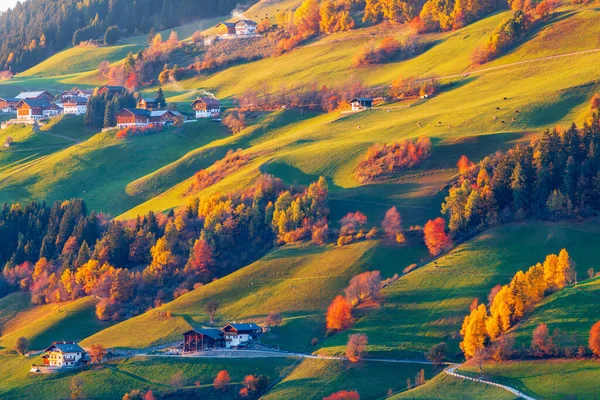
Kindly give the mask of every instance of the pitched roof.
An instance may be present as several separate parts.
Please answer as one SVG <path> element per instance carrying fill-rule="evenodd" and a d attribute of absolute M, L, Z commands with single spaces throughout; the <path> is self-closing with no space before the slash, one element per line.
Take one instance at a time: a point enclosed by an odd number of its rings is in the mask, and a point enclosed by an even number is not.
<path fill-rule="evenodd" d="M 158 99 L 154 98 L 140 98 L 138 101 L 138 102 L 142 100 L 143 100 L 147 103 L 157 103 L 158 101 Z"/>
<path fill-rule="evenodd" d="M 85 352 L 83 348 L 81 348 L 78 344 L 71 342 L 55 342 L 49 347 L 44 351 L 47 352 L 56 350 L 61 352 L 64 353 Z"/>
<path fill-rule="evenodd" d="M 223 333 L 221 330 L 214 328 L 202 328 L 198 329 L 193 329 L 189 331 L 184 333 L 184 335 L 191 333 L 196 333 L 204 335 L 216 340 L 222 339 L 223 337 Z"/>
<path fill-rule="evenodd" d="M 237 331 L 244 331 L 263 330 L 257 324 L 253 323 L 233 323 L 225 325 L 222 329 L 223 330 L 229 326 L 233 328 Z"/>
<path fill-rule="evenodd" d="M 205 103 L 208 106 L 220 106 L 220 101 L 217 99 L 213 97 L 207 97 L 209 96 L 205 97 L 197 98 L 192 104 L 192 108 L 197 102 L 201 102 Z"/>
<path fill-rule="evenodd" d="M 236 25 L 240 23 L 244 23 L 248 25 L 253 25 L 257 26 L 258 25 L 255 21 L 246 19 L 243 19 L 236 22 Z"/>
<path fill-rule="evenodd" d="M 166 110 L 154 110 L 153 112 L 152 110 L 150 116 L 155 117 L 161 117 L 166 114 L 169 113 L 173 115 L 173 116 L 177 116 L 181 115 L 180 113 L 176 111 Z"/>
<path fill-rule="evenodd" d="M 68 103 L 75 102 L 78 104 L 87 104 L 88 100 L 86 97 L 74 96 L 68 98 L 62 103 Z"/>
<path fill-rule="evenodd" d="M 0 97 L 0 101 L 13 102 L 18 102 L 21 100 L 17 98 L 11 98 L 5 97 L 7 98 Z"/>
<path fill-rule="evenodd" d="M 44 99 L 35 99 L 27 98 L 25 99 L 21 99 L 17 105 L 17 106 L 22 103 L 21 102 L 26 104 L 31 107 L 50 108 L 56 107 L 55 105 L 48 100 Z"/>
<path fill-rule="evenodd" d="M 105 88 L 108 89 L 110 91 L 126 91 L 126 88 L 122 86 L 115 86 L 109 85 L 105 85 L 99 88 L 101 89 Z"/>
<path fill-rule="evenodd" d="M 22 92 L 15 98 L 22 99 L 31 99 L 36 98 L 47 92 L 45 91 L 32 91 L 28 92 Z"/>
<path fill-rule="evenodd" d="M 149 117 L 151 116 L 151 111 L 146 109 L 130 108 L 123 108 L 119 113 L 124 112 L 122 111 L 127 111 L 133 114 L 138 116 Z"/>
<path fill-rule="evenodd" d="M 232 28 L 233 27 L 235 27 L 236 23 L 230 22 L 222 22 L 218 23 L 215 27 L 216 28 L 220 26 L 220 25 L 224 25 L 224 26 Z"/>
<path fill-rule="evenodd" d="M 371 102 L 374 100 L 371 98 L 355 98 L 351 100 L 350 103 L 358 101 L 361 102 Z"/>

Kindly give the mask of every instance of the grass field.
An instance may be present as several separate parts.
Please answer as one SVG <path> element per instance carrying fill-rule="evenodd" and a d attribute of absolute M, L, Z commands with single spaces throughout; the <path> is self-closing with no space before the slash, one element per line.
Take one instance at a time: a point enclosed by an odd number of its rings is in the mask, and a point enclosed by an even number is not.
<path fill-rule="evenodd" d="M 580 399 L 595 399 L 600 395 L 597 383 L 600 378 L 600 363 L 596 360 L 559 360 L 541 361 L 525 361 L 502 363 L 489 363 L 484 366 L 484 373 L 488 379 L 508 385 L 536 398 L 553 399 L 575 398 Z M 460 371 L 478 375 L 478 368 L 466 366 L 462 367 Z"/>
<path fill-rule="evenodd" d="M 64 340 L 78 341 L 108 327 L 113 323 L 100 321 L 96 318 L 95 311 L 96 300 L 89 297 L 82 298 L 72 302 L 39 306 L 33 306 L 25 303 L 25 296 L 18 294 L 12 294 L 2 299 L 2 311 L 0 316 L 4 321 L 2 327 L 2 336 L 0 336 L 0 350 L 12 351 L 19 337 L 26 337 L 29 342 L 29 351 L 42 350 L 48 347 L 53 341 Z"/>
<path fill-rule="evenodd" d="M 598 240 L 600 233 L 596 219 L 585 224 L 569 223 L 554 224 L 539 222 L 509 225 L 491 229 L 461 245 L 436 261 L 403 277 L 382 291 L 384 296 L 381 307 L 365 314 L 348 333 L 366 333 L 369 338 L 369 348 L 372 354 L 377 355 L 422 358 L 425 351 L 434 344 L 444 341 L 450 346 L 450 354 L 455 354 L 458 359 L 462 358 L 458 345 L 460 339 L 459 332 L 464 316 L 468 314 L 470 304 L 475 297 L 485 302 L 490 289 L 495 285 L 508 283 L 516 271 L 526 269 L 537 262 L 543 261 L 548 253 L 558 253 L 564 246 L 576 263 L 579 279 L 585 278 L 587 268 L 597 265 L 597 255 L 595 251 L 590 251 Z M 338 353 L 343 352 L 346 339 L 346 334 L 332 336 L 321 344 L 323 352 Z M 583 330 L 589 323 L 597 309 L 597 302 L 579 311 Z"/>
<path fill-rule="evenodd" d="M 511 400 L 516 398 L 508 392 L 501 389 L 451 377 L 443 373 L 441 373 L 421 386 L 390 397 L 389 400 L 413 399 L 442 400 L 471 400 L 484 399 Z"/>
<path fill-rule="evenodd" d="M 407 389 L 407 378 L 414 382 L 414 377 L 420 370 L 424 368 L 426 379 L 430 379 L 441 371 L 440 369 L 427 365 L 375 362 L 364 362 L 355 365 L 345 361 L 313 360 L 308 359 L 302 361 L 291 373 L 263 397 L 267 400 L 284 399 L 320 399 L 334 392 L 342 390 L 355 390 L 359 392 L 361 399 L 379 399 L 386 398 L 389 393 L 396 393 Z"/>
<path fill-rule="evenodd" d="M 120 399 L 127 392 L 134 389 L 149 390 L 156 392 L 169 393 L 175 390 L 171 382 L 171 377 L 180 371 L 184 374 L 184 385 L 194 389 L 198 381 L 202 386 L 194 391 L 194 395 L 187 398 L 226 399 L 238 398 L 237 393 L 245 376 L 251 374 L 268 376 L 271 382 L 275 381 L 295 360 L 282 358 L 246 360 L 205 360 L 191 359 L 179 360 L 163 358 L 148 358 L 138 357 L 110 362 L 102 367 L 93 367 L 86 371 L 77 373 L 73 372 L 49 375 L 28 375 L 29 365 L 33 362 L 40 362 L 40 359 L 29 359 L 12 355 L 0 356 L 0 374 L 5 378 L 0 383 L 0 398 L 5 399 L 44 398 L 69 398 L 71 381 L 75 375 L 82 380 L 84 398 L 103 399 Z M 218 371 L 226 369 L 231 377 L 231 387 L 224 393 L 215 390 L 212 383 Z M 174 394 L 174 398 L 186 398 Z"/>
<path fill-rule="evenodd" d="M 575 336 L 577 346 L 587 347 L 589 334 L 592 325 L 600 319 L 600 278 L 595 278 L 564 289 L 550 296 L 537 306 L 531 315 L 524 320 L 514 329 L 517 347 L 524 346 L 528 348 L 530 344 L 533 330 L 541 323 L 546 323 L 551 333 L 555 328 L 568 333 L 569 337 Z"/>
<path fill-rule="evenodd" d="M 180 340 L 180 335 L 191 327 L 209 323 L 203 306 L 213 298 L 219 298 L 220 304 L 216 325 L 233 321 L 251 320 L 259 323 L 272 311 L 281 312 L 285 324 L 262 338 L 265 342 L 291 350 L 310 351 L 312 338 L 321 338 L 325 335 L 324 313 L 331 300 L 340 293 L 352 276 L 367 269 L 379 268 L 385 278 L 401 272 L 404 267 L 425 257 L 424 249 L 405 247 L 388 247 L 372 242 L 363 242 L 344 247 L 318 247 L 306 245 L 288 246 L 272 251 L 256 263 L 193 291 L 160 308 L 123 322 L 84 340 L 83 345 L 101 343 L 109 347 L 139 348 Z M 131 336 L 131 331 L 144 331 L 143 337 Z M 159 313 L 170 310 L 173 317 L 164 317 Z"/>

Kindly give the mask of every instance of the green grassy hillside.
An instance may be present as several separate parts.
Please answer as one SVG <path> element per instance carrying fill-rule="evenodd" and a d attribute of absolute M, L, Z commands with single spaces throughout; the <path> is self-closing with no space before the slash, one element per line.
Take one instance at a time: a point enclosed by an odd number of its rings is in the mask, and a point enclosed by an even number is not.
<path fill-rule="evenodd" d="M 281 358 L 246 360 L 205 360 L 191 359 L 179 360 L 163 358 L 147 358 L 139 357 L 117 360 L 101 367 L 95 367 L 80 373 L 64 373 L 52 375 L 29 375 L 28 371 L 31 363 L 40 363 L 40 358 L 30 359 L 11 355 L 9 356 L 0 356 L 0 375 L 7 378 L 0 380 L 0 398 L 5 399 L 44 398 L 70 398 L 71 379 L 75 376 L 83 382 L 82 388 L 85 398 L 102 399 L 121 399 L 126 392 L 137 389 L 168 393 L 175 390 L 171 382 L 172 376 L 181 371 L 184 378 L 184 384 L 191 389 L 195 388 L 195 383 L 199 382 L 202 387 L 193 391 L 195 398 L 212 399 L 232 399 L 239 398 L 238 393 L 243 379 L 247 374 L 266 375 L 273 383 L 295 360 Z M 231 375 L 231 387 L 224 393 L 217 391 L 212 387 L 212 383 L 218 372 L 224 369 Z"/>
<path fill-rule="evenodd" d="M 53 341 L 66 340 L 78 341 L 110 326 L 113 323 L 100 321 L 96 318 L 95 307 L 97 300 L 87 297 L 72 302 L 39 306 L 26 305 L 24 295 L 12 294 L 1 300 L 2 314 L 2 336 L 0 336 L 0 350 L 12 351 L 19 337 L 26 337 L 29 342 L 29 350 L 42 350 L 49 346 Z"/>
<path fill-rule="evenodd" d="M 260 322 L 272 311 L 280 312 L 284 318 L 284 325 L 262 339 L 266 342 L 282 346 L 287 349 L 309 351 L 312 337 L 322 338 L 325 334 L 324 313 L 331 300 L 342 291 L 351 277 L 367 269 L 380 269 L 384 278 L 400 272 L 404 267 L 425 257 L 424 250 L 410 247 L 388 247 L 372 242 L 363 242 L 344 247 L 318 247 L 306 245 L 288 246 L 273 251 L 254 264 L 193 291 L 157 309 L 126 321 L 86 339 L 83 344 L 101 343 L 109 347 L 139 348 L 180 340 L 180 335 L 192 326 L 200 326 L 209 322 L 203 306 L 212 299 L 218 299 L 220 305 L 216 324 L 245 320 Z M 129 335 L 133 330 L 146 332 L 142 337 Z M 161 316 L 165 311 L 171 311 L 172 318 Z"/>
<path fill-rule="evenodd" d="M 589 332 L 593 324 L 600 320 L 600 278 L 595 278 L 564 289 L 550 296 L 537 306 L 533 313 L 523 321 L 514 329 L 518 345 L 529 347 L 533 330 L 541 323 L 546 323 L 551 331 L 558 329 L 571 335 L 575 335 L 577 346 L 587 347 Z"/>
<path fill-rule="evenodd" d="M 540 222 L 507 225 L 491 229 L 454 249 L 448 254 L 400 279 L 382 291 L 384 298 L 381 307 L 365 314 L 348 333 L 366 333 L 369 338 L 369 347 L 372 354 L 393 355 L 404 357 L 420 357 L 434 344 L 444 341 L 449 345 L 451 352 L 462 358 L 458 345 L 460 338 L 459 333 L 464 317 L 469 311 L 469 306 L 474 298 L 485 301 L 491 288 L 498 284 L 508 284 L 517 270 L 525 270 L 536 263 L 544 260 L 547 254 L 559 252 L 561 248 L 566 248 L 577 266 L 579 279 L 585 278 L 587 268 L 596 265 L 597 254 L 588 250 L 597 244 L 600 233 L 596 220 L 584 224 L 568 223 L 553 224 Z M 346 334 L 331 337 L 321 345 L 329 353 L 343 352 L 346 340 Z M 598 309 L 595 301 L 589 308 L 583 306 L 579 313 L 583 326 L 589 330 L 589 320 L 593 318 Z"/>
<path fill-rule="evenodd" d="M 489 363 L 484 366 L 484 372 L 487 378 L 497 382 L 509 385 L 535 398 L 554 399 L 574 398 L 583 399 L 594 399 L 598 394 L 597 382 L 600 377 L 600 364 L 595 360 L 541 360 L 539 361 L 525 361 L 502 363 Z M 459 370 L 474 375 L 478 374 L 478 367 L 471 367 L 465 366 Z"/>

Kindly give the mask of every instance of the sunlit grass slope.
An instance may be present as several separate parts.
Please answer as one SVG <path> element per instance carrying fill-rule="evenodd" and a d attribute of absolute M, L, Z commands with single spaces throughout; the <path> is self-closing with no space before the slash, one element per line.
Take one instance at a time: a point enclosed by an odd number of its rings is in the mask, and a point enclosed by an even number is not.
<path fill-rule="evenodd" d="M 387 398 L 388 392 L 395 393 L 406 390 L 407 378 L 414 382 L 414 377 L 420 370 L 424 368 L 426 379 L 430 379 L 442 369 L 429 365 L 376 362 L 371 361 L 354 364 L 344 361 L 305 359 L 297 366 L 292 373 L 275 386 L 264 398 L 269 400 L 280 399 L 320 399 L 332 393 L 342 390 L 355 390 L 359 392 L 361 399 L 378 399 Z"/>
<path fill-rule="evenodd" d="M 367 312 L 348 333 L 366 333 L 369 338 L 369 347 L 372 353 L 381 355 L 422 358 L 424 353 L 434 344 L 444 341 L 449 345 L 451 355 L 462 358 L 458 347 L 460 327 L 473 299 L 478 298 L 484 303 L 491 288 L 498 284 L 508 284 L 517 270 L 523 270 L 545 259 L 546 255 L 558 252 L 565 247 L 576 264 L 579 277 L 584 278 L 588 267 L 596 265 L 597 254 L 593 249 L 600 236 L 596 219 L 587 223 L 565 223 L 555 224 L 540 222 L 513 224 L 491 229 L 461 245 L 436 261 L 403 277 L 382 291 L 383 299 L 381 307 Z M 346 341 L 346 333 L 333 336 L 323 342 L 321 351 L 330 353 L 343 352 Z M 582 313 L 589 311 L 587 318 L 593 318 L 594 307 L 582 305 Z"/>
<path fill-rule="evenodd" d="M 428 381 L 423 385 L 413 389 L 402 392 L 389 398 L 391 400 L 411 399 L 446 400 L 475 400 L 484 399 L 507 400 L 514 400 L 515 398 L 511 393 L 498 388 L 452 377 L 442 373 Z"/>
<path fill-rule="evenodd" d="M 71 388 L 71 381 L 75 375 L 83 382 L 82 388 L 85 398 L 102 399 L 121 399 L 125 393 L 133 389 L 152 390 L 156 393 L 174 391 L 170 377 L 181 371 L 186 387 L 194 388 L 197 381 L 202 387 L 195 390 L 192 398 L 215 399 L 236 399 L 244 376 L 251 374 L 268 376 L 272 383 L 295 361 L 283 358 L 239 360 L 211 360 L 138 357 L 111 362 L 107 365 L 82 372 L 75 372 L 50 375 L 32 375 L 28 374 L 31 363 L 41 363 L 40 357 L 30 359 L 13 355 L 0 356 L 0 375 L 6 378 L 0 380 L 0 395 L 2 399 L 70 398 Z M 231 375 L 231 386 L 226 393 L 214 390 L 212 383 L 218 372 L 224 369 Z M 173 394 L 174 398 L 181 398 Z"/>
<path fill-rule="evenodd" d="M 595 360 L 538 360 L 536 361 L 524 361 L 501 363 L 489 363 L 484 365 L 484 373 L 487 378 L 497 382 L 509 385 L 535 398 L 551 399 L 555 400 L 567 398 L 588 399 L 593 399 L 597 397 L 599 391 L 597 383 L 600 378 L 600 364 Z M 479 367 L 469 366 L 463 366 L 459 371 L 479 375 Z"/>
<path fill-rule="evenodd" d="M 340 248 L 331 246 L 319 247 L 308 245 L 286 246 L 271 252 L 257 262 L 227 276 L 197 289 L 157 309 L 123 322 L 85 340 L 84 344 L 101 343 L 110 347 L 140 348 L 180 340 L 180 335 L 192 326 L 201 326 L 209 322 L 204 307 L 210 300 L 217 299 L 220 303 L 216 325 L 234 321 L 263 321 L 270 312 L 280 312 L 284 318 L 284 324 L 269 335 L 262 337 L 264 341 L 290 349 L 309 350 L 312 337 L 321 338 L 325 335 L 324 313 L 331 300 L 342 291 L 352 276 L 369 269 L 380 269 L 385 278 L 400 272 L 404 267 L 425 257 L 424 249 L 405 247 L 388 247 L 372 242 L 363 242 Z M 161 316 L 167 311 L 171 311 L 172 318 Z M 129 335 L 133 331 L 144 332 L 144 335 Z"/>
<path fill-rule="evenodd" d="M 0 349 L 5 350 L 13 350 L 19 337 L 25 337 L 30 341 L 29 350 L 42 350 L 50 345 L 53 341 L 62 340 L 80 340 L 90 335 L 109 327 L 112 323 L 99 321 L 95 314 L 95 307 L 97 300 L 87 297 L 71 302 L 38 306 L 32 306 L 24 307 L 23 300 L 20 296 L 13 294 L 2 300 L 4 304 L 8 302 L 19 302 L 17 313 L 10 313 L 10 319 L 3 324 L 0 340 Z"/>
<path fill-rule="evenodd" d="M 185 156 L 188 152 L 222 137 L 223 133 L 219 124 L 203 123 L 187 124 L 181 129 L 175 128 L 156 133 L 130 136 L 124 139 L 115 138 L 115 131 L 99 133 L 89 139 L 52 154 L 36 163 L 15 173 L 0 174 L 0 179 L 4 179 L 0 200 L 9 202 L 31 200 L 53 201 L 76 197 L 83 197 L 92 208 L 117 215 L 147 199 L 144 193 L 129 193 L 126 189 L 130 183 Z M 165 188 L 177 183 L 177 179 L 186 179 L 181 176 L 172 176 L 165 182 L 161 182 Z M 217 158 L 213 156 L 205 166 L 209 165 Z M 191 176 L 194 171 L 187 171 Z M 157 189 L 149 186 L 148 190 Z"/>
<path fill-rule="evenodd" d="M 557 329 L 567 333 L 571 339 L 575 335 L 577 346 L 587 346 L 590 328 L 595 323 L 600 320 L 600 278 L 595 278 L 591 280 L 586 280 L 574 286 L 566 288 L 550 296 L 537 306 L 531 315 L 526 318 L 516 327 L 515 332 L 518 346 L 529 347 L 533 330 L 541 323 L 546 323 L 551 332 Z M 597 266 L 596 262 L 585 265 L 589 267 Z"/>

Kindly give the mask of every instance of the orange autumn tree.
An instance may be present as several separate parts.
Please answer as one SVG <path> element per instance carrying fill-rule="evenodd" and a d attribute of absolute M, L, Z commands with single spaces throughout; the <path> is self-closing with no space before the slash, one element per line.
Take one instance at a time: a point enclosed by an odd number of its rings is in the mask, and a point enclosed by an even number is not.
<path fill-rule="evenodd" d="M 353 324 L 352 311 L 352 306 L 342 295 L 338 295 L 332 302 L 327 311 L 326 318 L 326 323 L 327 329 L 337 331 L 349 328 Z"/>
<path fill-rule="evenodd" d="M 331 395 L 324 397 L 323 400 L 360 400 L 360 396 L 358 392 L 356 391 L 351 391 L 343 390 L 331 394 Z"/>
<path fill-rule="evenodd" d="M 222 370 L 220 371 L 219 371 L 213 383 L 214 387 L 218 390 L 225 391 L 231 380 L 230 376 L 227 370 Z"/>
<path fill-rule="evenodd" d="M 590 331 L 589 342 L 588 344 L 590 349 L 593 353 L 595 355 L 600 358 L 600 321 L 597 321 L 592 327 Z"/>
<path fill-rule="evenodd" d="M 446 231 L 446 225 L 444 219 L 439 216 L 437 219 L 428 221 L 423 230 L 425 243 L 431 255 L 436 256 L 440 254 L 451 246 L 451 241 Z"/>
<path fill-rule="evenodd" d="M 349 336 L 348 342 L 346 348 L 345 354 L 349 361 L 355 363 L 361 360 L 364 356 L 366 352 L 366 348 L 368 343 L 368 339 L 366 334 L 353 334 Z"/>

